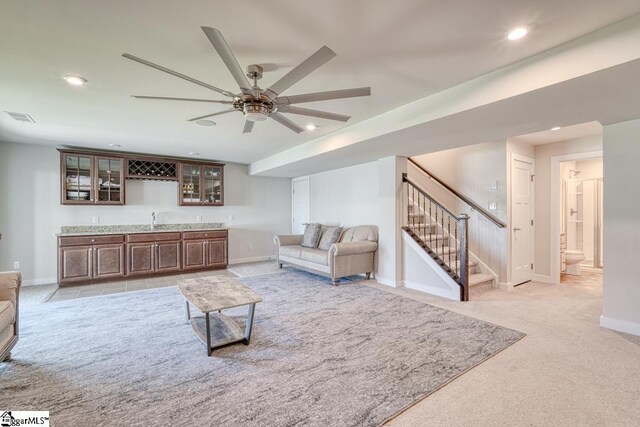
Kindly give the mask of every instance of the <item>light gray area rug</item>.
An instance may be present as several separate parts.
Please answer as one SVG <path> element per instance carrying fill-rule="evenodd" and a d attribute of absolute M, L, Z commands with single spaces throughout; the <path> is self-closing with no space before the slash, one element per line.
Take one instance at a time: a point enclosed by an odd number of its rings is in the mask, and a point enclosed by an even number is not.
<path fill-rule="evenodd" d="M 521 338 L 521 333 L 355 283 L 333 288 L 324 277 L 298 271 L 241 279 L 265 298 L 258 306 L 251 345 L 236 345 L 215 351 L 210 358 L 185 319 L 184 302 L 176 287 L 164 288 L 34 305 L 22 313 L 22 335 L 11 362 L 0 369 L 0 408 L 18 410 L 49 410 L 54 426 L 145 426 L 149 425 L 214 426 L 373 426 L 381 423 Z M 241 308 L 231 312 L 245 315 Z"/>

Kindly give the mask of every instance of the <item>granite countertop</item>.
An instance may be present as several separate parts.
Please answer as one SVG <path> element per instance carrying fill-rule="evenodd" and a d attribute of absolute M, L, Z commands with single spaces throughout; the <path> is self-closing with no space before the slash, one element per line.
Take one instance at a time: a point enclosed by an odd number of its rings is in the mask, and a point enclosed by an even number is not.
<path fill-rule="evenodd" d="M 85 226 L 65 226 L 61 227 L 61 232 L 56 234 L 58 236 L 72 236 L 95 235 L 122 234 L 154 233 L 171 232 L 196 231 L 203 230 L 228 230 L 224 223 L 185 223 L 181 224 L 156 224 L 152 231 L 150 225 L 107 225 Z"/>

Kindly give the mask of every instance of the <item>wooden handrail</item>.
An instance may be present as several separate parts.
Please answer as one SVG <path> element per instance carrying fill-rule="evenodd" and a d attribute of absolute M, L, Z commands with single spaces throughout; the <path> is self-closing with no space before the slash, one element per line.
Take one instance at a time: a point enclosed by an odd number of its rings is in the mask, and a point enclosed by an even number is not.
<path fill-rule="evenodd" d="M 478 205 L 467 197 L 457 191 L 433 174 L 424 168 L 412 159 L 408 157 L 408 161 L 426 175 L 437 182 L 441 186 L 462 201 L 472 208 L 472 210 L 476 210 L 492 222 L 497 226 L 501 228 L 505 228 L 506 224 L 496 217 Z"/>

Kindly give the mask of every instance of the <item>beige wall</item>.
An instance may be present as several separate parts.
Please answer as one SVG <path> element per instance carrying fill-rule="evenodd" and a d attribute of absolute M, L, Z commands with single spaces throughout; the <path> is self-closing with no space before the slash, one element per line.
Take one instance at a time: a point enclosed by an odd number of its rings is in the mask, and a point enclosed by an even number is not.
<path fill-rule="evenodd" d="M 507 219 L 507 173 L 506 168 L 507 146 L 505 141 L 496 141 L 416 156 L 412 159 L 456 190 L 487 210 L 491 202 L 497 203 L 497 211 L 490 212 L 505 223 Z M 502 282 L 507 280 L 507 260 L 505 248 L 507 232 L 506 228 L 499 228 L 479 213 L 444 189 L 434 181 L 427 178 L 416 169 L 409 166 L 409 177 L 422 187 L 439 202 L 455 214 L 469 214 L 469 236 L 470 250 L 492 270 L 498 275 L 498 281 Z M 490 186 L 497 181 L 497 188 L 493 191 Z"/>
<path fill-rule="evenodd" d="M 230 263 L 261 259 L 275 255 L 274 234 L 289 234 L 291 227 L 291 188 L 289 179 L 257 177 L 247 176 L 247 165 L 229 164 L 225 165 L 225 207 L 177 207 L 177 182 L 127 181 L 127 204 L 123 206 L 64 206 L 60 204 L 59 173 L 59 154 L 54 148 L 36 145 L 0 142 L 0 231 L 2 235 L 0 242 L 0 271 L 11 270 L 15 261 L 20 261 L 25 283 L 50 283 L 56 280 L 56 234 L 64 225 L 90 225 L 94 216 L 99 216 L 100 224 L 146 224 L 150 222 L 151 212 L 157 212 L 159 223 L 196 222 L 196 216 L 201 215 L 203 222 L 225 222 L 230 228 L 229 255 Z"/>
<path fill-rule="evenodd" d="M 551 248 L 550 229 L 551 216 L 556 215 L 560 219 L 560 212 L 551 212 L 551 185 L 557 185 L 560 196 L 560 182 L 551 183 L 551 160 L 553 156 L 558 156 L 597 151 L 601 151 L 603 146 L 601 134 L 580 138 L 550 144 L 538 145 L 534 147 L 536 172 L 535 185 L 535 213 L 534 217 L 536 238 L 535 243 L 535 263 L 534 268 L 535 274 L 546 280 L 551 280 L 550 251 L 555 250 L 559 252 L 559 248 Z"/>
<path fill-rule="evenodd" d="M 601 325 L 610 328 L 640 335 L 640 244 L 640 202 L 637 173 L 640 162 L 640 120 L 605 126 L 604 131 L 604 232 L 604 257 L 603 310 Z"/>

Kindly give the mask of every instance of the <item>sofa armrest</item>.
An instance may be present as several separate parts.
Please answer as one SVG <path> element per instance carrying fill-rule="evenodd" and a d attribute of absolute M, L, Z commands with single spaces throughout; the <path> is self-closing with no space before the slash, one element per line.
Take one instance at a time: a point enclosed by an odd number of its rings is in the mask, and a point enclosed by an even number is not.
<path fill-rule="evenodd" d="M 360 241 L 358 242 L 350 242 L 338 243 L 332 244 L 329 250 L 330 256 L 338 256 L 358 254 L 373 252 L 377 249 L 378 246 L 376 242 L 366 241 Z"/>
<path fill-rule="evenodd" d="M 17 306 L 17 297 L 20 285 L 21 285 L 21 274 L 18 272 L 0 272 L 0 300 L 11 301 L 14 306 Z"/>
<path fill-rule="evenodd" d="M 276 235 L 273 242 L 279 246 L 299 245 L 301 244 L 303 239 L 303 235 Z"/>

